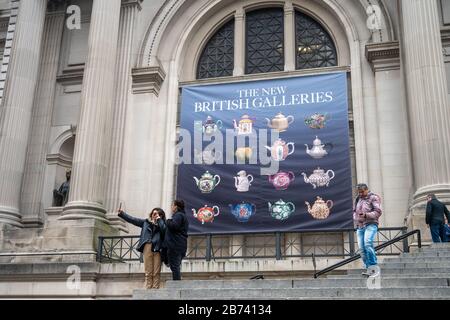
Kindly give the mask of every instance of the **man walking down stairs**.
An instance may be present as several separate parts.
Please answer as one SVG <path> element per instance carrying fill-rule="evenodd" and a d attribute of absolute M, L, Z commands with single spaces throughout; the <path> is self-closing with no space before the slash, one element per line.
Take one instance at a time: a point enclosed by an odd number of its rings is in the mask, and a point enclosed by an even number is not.
<path fill-rule="evenodd" d="M 256 280 L 199 280 L 167 281 L 164 289 L 156 290 L 134 290 L 133 299 L 150 299 L 199 300 L 203 299 L 214 300 L 269 299 L 281 300 L 288 299 L 353 299 L 357 300 L 374 299 L 443 299 L 450 300 L 450 243 L 436 243 L 412 253 L 404 253 L 397 257 L 384 259 L 379 265 L 383 272 L 378 278 L 368 278 L 361 275 L 361 270 L 349 270 L 346 275 L 330 275 L 317 279 L 309 278 L 287 279 L 274 280 L 270 279 Z"/>

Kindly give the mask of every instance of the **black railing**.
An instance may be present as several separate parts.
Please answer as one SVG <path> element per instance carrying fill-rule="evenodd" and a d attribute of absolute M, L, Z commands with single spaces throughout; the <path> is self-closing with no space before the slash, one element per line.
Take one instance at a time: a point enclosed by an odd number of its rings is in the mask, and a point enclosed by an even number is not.
<path fill-rule="evenodd" d="M 281 232 L 269 233 L 235 234 L 222 234 L 190 235 L 189 240 L 187 259 L 198 260 L 230 259 L 273 258 L 279 260 L 286 258 L 301 257 L 315 258 L 322 257 L 333 257 L 342 258 L 355 256 L 357 244 L 354 229 L 335 229 L 333 230 L 323 230 L 292 233 Z M 121 262 L 142 261 L 141 254 L 135 249 L 139 241 L 139 236 L 115 236 L 111 237 L 99 237 L 97 256 L 98 262 Z M 407 227 L 399 228 L 380 228 L 375 241 L 375 245 L 380 245 L 407 233 Z M 385 255 L 397 255 L 408 250 L 408 243 L 406 237 L 402 246 L 398 246 L 396 242 L 378 254 Z"/>
<path fill-rule="evenodd" d="M 402 234 L 404 235 L 399 236 L 375 247 L 375 251 L 380 251 L 388 247 L 402 240 L 404 248 L 404 252 L 409 252 L 409 246 L 408 248 L 407 238 L 417 233 L 417 244 L 420 249 L 421 247 L 421 234 L 419 229 Z M 314 278 L 334 270 L 345 265 L 361 258 L 361 254 L 357 254 L 353 256 L 337 263 L 318 272 L 314 272 Z M 406 248 L 405 246 L 406 243 Z"/>

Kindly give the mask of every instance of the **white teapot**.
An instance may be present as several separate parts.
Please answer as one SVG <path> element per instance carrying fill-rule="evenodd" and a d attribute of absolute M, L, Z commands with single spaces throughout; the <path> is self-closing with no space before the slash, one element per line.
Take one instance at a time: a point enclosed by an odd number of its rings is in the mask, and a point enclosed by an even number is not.
<path fill-rule="evenodd" d="M 247 175 L 246 171 L 242 170 L 237 173 L 237 177 L 234 177 L 235 181 L 235 186 L 238 192 L 248 192 L 251 185 L 251 183 L 254 179 L 252 175 L 251 174 Z"/>

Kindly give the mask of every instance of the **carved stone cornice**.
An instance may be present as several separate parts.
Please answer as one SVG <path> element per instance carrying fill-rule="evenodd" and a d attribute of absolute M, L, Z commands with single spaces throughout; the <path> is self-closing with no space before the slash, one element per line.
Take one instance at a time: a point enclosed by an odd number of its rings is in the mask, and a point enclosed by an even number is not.
<path fill-rule="evenodd" d="M 139 11 L 142 10 L 142 4 L 143 0 L 122 0 L 122 7 L 126 6 L 130 6 L 134 5 L 138 6 L 138 9 Z"/>
<path fill-rule="evenodd" d="M 132 69 L 132 86 L 133 94 L 152 93 L 158 96 L 163 82 L 166 76 L 164 70 L 159 66 L 155 67 L 136 68 Z"/>
<path fill-rule="evenodd" d="M 365 54 L 367 59 L 371 65 L 373 72 L 392 70 L 398 70 L 400 67 L 400 56 L 399 41 L 392 41 L 394 42 L 371 43 L 366 45 L 366 50 Z"/>

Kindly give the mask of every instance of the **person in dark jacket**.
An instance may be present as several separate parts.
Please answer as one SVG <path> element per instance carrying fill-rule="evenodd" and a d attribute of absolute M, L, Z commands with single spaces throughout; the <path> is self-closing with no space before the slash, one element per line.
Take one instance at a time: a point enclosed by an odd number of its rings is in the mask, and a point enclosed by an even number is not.
<path fill-rule="evenodd" d="M 449 222 L 449 211 L 446 206 L 446 205 L 439 201 L 434 194 L 430 194 L 427 196 L 426 219 L 426 224 L 430 229 L 432 237 L 432 242 L 446 242 L 446 238 L 445 225 L 444 214 Z"/>
<path fill-rule="evenodd" d="M 145 275 L 145 287 L 148 289 L 159 289 L 160 285 L 161 259 L 160 251 L 161 251 L 164 241 L 166 231 L 165 214 L 163 210 L 159 208 L 155 208 L 151 212 L 148 219 L 142 219 L 130 216 L 119 208 L 118 215 L 126 221 L 136 226 L 141 228 L 140 240 L 136 249 L 143 254 Z"/>
<path fill-rule="evenodd" d="M 165 246 L 167 249 L 167 256 L 169 265 L 172 272 L 173 280 L 181 280 L 181 265 L 182 259 L 186 256 L 187 248 L 187 243 L 189 223 L 185 211 L 185 205 L 183 200 L 174 200 L 172 207 L 173 214 L 171 219 L 167 219 L 166 223 L 167 225 L 167 230 L 165 240 Z"/>

